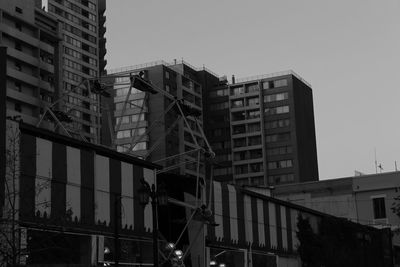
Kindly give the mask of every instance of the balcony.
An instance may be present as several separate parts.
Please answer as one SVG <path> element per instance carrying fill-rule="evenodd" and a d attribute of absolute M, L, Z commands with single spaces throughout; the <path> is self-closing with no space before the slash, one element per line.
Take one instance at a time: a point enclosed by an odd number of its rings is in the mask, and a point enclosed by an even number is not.
<path fill-rule="evenodd" d="M 34 86 L 38 86 L 39 82 L 39 81 L 38 77 L 35 77 L 27 74 L 23 72 L 21 72 L 11 68 L 8 68 L 7 71 L 7 75 L 11 77 L 16 80 L 19 80 L 32 85 Z"/>
<path fill-rule="evenodd" d="M 19 31 L 15 30 L 15 28 L 10 27 L 5 24 L 2 24 L 2 29 L 3 33 L 5 33 L 14 38 L 30 44 L 31 45 L 35 47 L 38 47 L 39 45 L 39 40 L 31 36 Z"/>
<path fill-rule="evenodd" d="M 37 97 L 31 96 L 8 88 L 7 91 L 7 97 L 15 99 L 19 101 L 24 102 L 31 105 L 35 106 L 39 106 L 40 104 L 40 102 Z"/>

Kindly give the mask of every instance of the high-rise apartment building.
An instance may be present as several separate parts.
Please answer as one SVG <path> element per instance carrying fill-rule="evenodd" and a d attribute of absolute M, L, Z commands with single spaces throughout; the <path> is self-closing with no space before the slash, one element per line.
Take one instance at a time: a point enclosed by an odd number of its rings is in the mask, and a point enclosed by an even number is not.
<path fill-rule="evenodd" d="M 58 88 L 61 84 L 61 62 L 60 54 L 61 44 L 61 31 L 60 26 L 56 18 L 45 11 L 33 1 L 0 1 L 0 46 L 4 47 L 1 59 L 5 65 L 1 76 L 5 86 L 1 88 L 2 93 L 1 104 L 6 106 L 6 112 L 7 116 L 20 116 L 23 121 L 32 124 L 36 124 L 43 112 L 43 106 L 51 104 L 57 97 L 57 92 Z"/>
<path fill-rule="evenodd" d="M 200 176 L 204 176 L 204 154 L 200 153 L 199 161 L 197 151 L 202 148 L 207 149 L 199 127 L 203 128 L 202 105 L 202 83 L 209 79 L 195 68 L 184 62 L 171 64 L 161 61 L 151 63 L 135 66 L 122 70 L 113 71 L 108 75 L 115 76 L 114 118 L 115 144 L 117 151 L 131 153 L 161 165 L 170 171 L 188 175 L 197 176 L 199 170 Z M 141 91 L 136 88 L 132 88 L 130 94 L 131 76 L 138 75 L 141 71 L 144 79 L 149 81 L 153 86 L 166 93 L 151 94 Z M 181 100 L 183 104 L 198 113 L 197 117 L 189 116 L 181 116 L 177 106 L 170 106 L 176 100 Z"/>
<path fill-rule="evenodd" d="M 59 20 L 62 25 L 62 43 L 61 47 L 62 61 L 62 81 L 59 97 L 63 96 L 63 101 L 60 101 L 63 111 L 68 113 L 74 121 L 67 126 L 73 136 L 82 137 L 90 142 L 96 143 L 100 143 L 101 121 L 101 95 L 91 93 L 86 79 L 93 79 L 99 77 L 103 74 L 106 63 L 104 57 L 106 52 L 105 45 L 105 0 L 50 0 L 42 2 L 45 10 L 52 14 Z"/>
<path fill-rule="evenodd" d="M 41 126 L 52 129 L 60 129 L 59 125 L 48 123 L 56 120 L 47 113 L 47 108 L 57 112 L 65 112 L 73 121 L 63 126 L 71 132 L 68 134 L 96 143 L 100 141 L 101 107 L 100 95 L 90 92 L 87 79 L 97 79 L 103 73 L 106 63 L 104 59 L 105 52 L 105 0 L 76 0 L 72 1 L 64 0 L 30 1 L 16 0 L 16 1 L 0 1 L 0 45 L 6 47 L 6 72 L 2 74 L 7 77 L 6 94 L 7 116 L 20 116 L 24 122 L 36 125 L 41 121 Z"/>
<path fill-rule="evenodd" d="M 232 83 L 219 84 L 204 94 L 205 100 L 208 104 L 205 111 L 206 131 L 208 137 L 220 163 L 214 167 L 214 176 L 216 180 L 231 182 L 241 185 L 269 185 L 307 181 L 318 180 L 318 171 L 312 93 L 311 86 L 299 76 L 292 71 L 284 72 L 236 80 L 232 77 Z"/>

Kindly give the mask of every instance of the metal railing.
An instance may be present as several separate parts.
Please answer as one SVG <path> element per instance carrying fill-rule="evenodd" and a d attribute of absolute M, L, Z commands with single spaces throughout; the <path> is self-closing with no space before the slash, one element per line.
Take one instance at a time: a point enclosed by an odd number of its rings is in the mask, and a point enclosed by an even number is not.
<path fill-rule="evenodd" d="M 238 83 L 242 83 L 250 81 L 254 81 L 264 79 L 275 77 L 283 76 L 288 75 L 292 75 L 296 77 L 296 78 L 300 80 L 304 83 L 311 88 L 312 88 L 311 84 L 309 83 L 305 80 L 302 77 L 292 70 L 287 70 L 285 71 L 275 72 L 273 73 L 260 75 L 252 76 L 241 78 L 237 78 L 235 82 L 235 84 Z"/>
<path fill-rule="evenodd" d="M 153 67 L 159 65 L 163 65 L 167 66 L 170 64 L 162 60 L 158 60 L 156 61 L 150 62 L 136 65 L 128 66 L 123 67 L 109 70 L 107 70 L 107 74 L 112 74 L 126 72 L 133 71 L 150 67 Z"/>
<path fill-rule="evenodd" d="M 202 67 L 195 67 L 182 59 L 180 60 L 175 60 L 172 62 L 167 62 L 163 60 L 159 60 L 141 64 L 129 66 L 118 68 L 107 70 L 108 75 L 109 74 L 113 74 L 117 73 L 133 71 L 146 68 L 153 67 L 159 65 L 163 65 L 167 67 L 172 67 L 179 64 L 183 64 L 196 71 L 200 71 L 204 70 L 208 72 L 216 77 L 220 77 L 219 75 L 204 66 Z M 176 70 L 176 68 L 173 69 Z"/>

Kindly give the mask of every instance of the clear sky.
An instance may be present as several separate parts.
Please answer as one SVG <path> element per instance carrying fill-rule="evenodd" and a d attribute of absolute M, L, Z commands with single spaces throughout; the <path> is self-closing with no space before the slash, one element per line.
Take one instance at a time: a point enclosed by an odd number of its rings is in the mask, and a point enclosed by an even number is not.
<path fill-rule="evenodd" d="M 244 77 L 292 69 L 313 85 L 313 92 L 320 179 L 352 176 L 356 170 L 366 173 L 375 173 L 374 151 L 376 147 L 378 163 L 382 164 L 384 171 L 394 171 L 396 162 L 400 168 L 400 0 L 337 0 L 333 1 L 315 0 L 268 0 L 256 1 L 234 0 L 142 0 L 107 0 L 107 57 L 109 69 L 139 64 L 162 59 L 168 61 L 181 58 L 195 66 L 204 66 L 221 75 Z"/>

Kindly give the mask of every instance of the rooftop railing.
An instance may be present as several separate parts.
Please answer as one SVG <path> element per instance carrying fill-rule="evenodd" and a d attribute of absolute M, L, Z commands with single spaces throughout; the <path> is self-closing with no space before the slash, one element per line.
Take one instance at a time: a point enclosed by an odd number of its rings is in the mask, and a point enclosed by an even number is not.
<path fill-rule="evenodd" d="M 244 82 L 260 80 L 269 78 L 283 76 L 288 75 L 292 75 L 296 77 L 296 78 L 300 80 L 304 83 L 311 88 L 312 88 L 311 84 L 309 83 L 305 80 L 302 77 L 292 70 L 288 70 L 286 71 L 276 72 L 268 74 L 259 75 L 246 77 L 242 78 L 237 78 L 235 82 L 235 84 L 238 83 L 244 83 Z"/>
<path fill-rule="evenodd" d="M 167 66 L 170 65 L 166 62 L 162 60 L 157 60 L 159 61 L 155 61 L 141 64 L 129 66 L 107 70 L 108 75 L 109 74 L 112 74 L 126 72 L 133 71 L 150 67 L 153 67 L 159 65 L 163 65 Z"/>
<path fill-rule="evenodd" d="M 205 67 L 195 67 L 182 59 L 183 60 L 176 60 L 172 62 L 167 62 L 163 60 L 159 60 L 151 62 L 135 65 L 118 68 L 109 70 L 107 70 L 108 75 L 109 74 L 113 74 L 117 73 L 133 71 L 146 68 L 153 67 L 159 65 L 163 65 L 168 67 L 172 67 L 179 64 L 183 64 L 196 71 L 200 71 L 204 70 L 208 72 L 216 77 L 220 77 L 219 75 Z M 178 70 L 175 67 L 174 70 Z"/>

